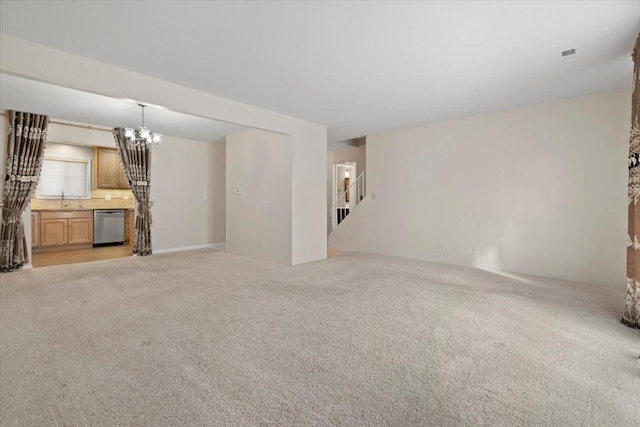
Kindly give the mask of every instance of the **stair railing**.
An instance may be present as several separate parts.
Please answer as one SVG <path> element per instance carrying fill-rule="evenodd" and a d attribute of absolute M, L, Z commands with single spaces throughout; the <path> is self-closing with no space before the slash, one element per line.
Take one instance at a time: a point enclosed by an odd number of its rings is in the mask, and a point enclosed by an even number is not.
<path fill-rule="evenodd" d="M 332 224 L 331 228 L 332 232 L 342 220 L 344 220 L 349 213 L 350 210 L 354 208 L 363 200 L 366 195 L 366 171 L 363 171 L 357 178 L 345 191 L 338 195 L 336 200 L 331 207 L 329 211 L 329 216 Z"/>

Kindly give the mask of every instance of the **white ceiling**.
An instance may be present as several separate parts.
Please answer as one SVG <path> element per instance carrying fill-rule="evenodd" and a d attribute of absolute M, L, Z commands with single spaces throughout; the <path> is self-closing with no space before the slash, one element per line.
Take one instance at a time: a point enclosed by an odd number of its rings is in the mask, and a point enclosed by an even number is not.
<path fill-rule="evenodd" d="M 636 1 L 477 2 L 121 2 L 1 2 L 0 29 L 7 34 L 221 96 L 327 125 L 331 141 L 357 137 L 371 132 L 609 90 L 631 87 L 631 50 L 640 26 L 640 2 Z M 575 48 L 577 54 L 561 60 L 560 51 Z"/>
<path fill-rule="evenodd" d="M 141 123 L 141 108 L 133 101 L 112 98 L 25 79 L 0 73 L 0 109 L 23 111 L 49 115 L 54 118 L 110 127 L 128 127 L 137 128 Z M 179 113 L 156 107 L 150 106 L 145 109 L 145 125 L 153 131 L 167 135 L 209 142 L 215 141 L 229 133 L 236 132 L 246 128 L 240 126 Z"/>

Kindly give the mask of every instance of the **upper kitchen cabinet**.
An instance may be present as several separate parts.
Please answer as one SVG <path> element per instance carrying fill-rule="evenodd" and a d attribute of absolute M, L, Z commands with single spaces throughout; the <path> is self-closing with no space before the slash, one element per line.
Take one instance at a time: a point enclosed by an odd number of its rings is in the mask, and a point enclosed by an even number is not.
<path fill-rule="evenodd" d="M 96 188 L 101 189 L 129 189 L 129 186 L 122 169 L 117 153 L 116 149 L 111 149 L 99 147 L 95 147 L 95 178 Z"/>

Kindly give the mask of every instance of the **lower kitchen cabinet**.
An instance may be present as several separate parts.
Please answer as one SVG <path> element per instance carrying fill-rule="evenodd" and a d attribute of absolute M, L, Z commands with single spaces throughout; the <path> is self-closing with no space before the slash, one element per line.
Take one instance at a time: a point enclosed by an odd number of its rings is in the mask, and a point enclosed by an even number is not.
<path fill-rule="evenodd" d="M 43 249 L 47 248 L 51 250 L 57 249 L 61 250 L 79 247 L 91 247 L 93 244 L 93 210 L 84 210 L 80 211 L 39 211 L 39 247 L 34 247 L 34 249 Z"/>
<path fill-rule="evenodd" d="M 31 228 L 32 244 L 32 248 L 36 248 L 40 246 L 40 221 L 39 212 L 35 211 L 31 211 Z"/>
<path fill-rule="evenodd" d="M 125 211 L 125 243 L 133 245 L 134 240 L 135 236 L 135 209 L 129 209 Z"/>
<path fill-rule="evenodd" d="M 41 219 L 40 224 L 41 246 L 45 246 L 62 245 L 67 244 L 68 240 L 67 235 L 67 219 Z"/>
<path fill-rule="evenodd" d="M 68 219 L 68 229 L 67 234 L 68 240 L 68 244 L 87 243 L 93 243 L 93 218 L 74 218 L 72 219 Z"/>

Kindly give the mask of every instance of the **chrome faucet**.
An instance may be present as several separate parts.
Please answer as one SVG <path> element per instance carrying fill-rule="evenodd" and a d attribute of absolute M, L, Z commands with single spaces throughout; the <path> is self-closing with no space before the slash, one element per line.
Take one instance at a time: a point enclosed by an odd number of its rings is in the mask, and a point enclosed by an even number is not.
<path fill-rule="evenodd" d="M 65 201 L 64 191 L 62 191 L 61 206 L 61 208 L 67 207 L 71 205 L 71 203 L 67 203 L 67 204 L 64 203 Z"/>

